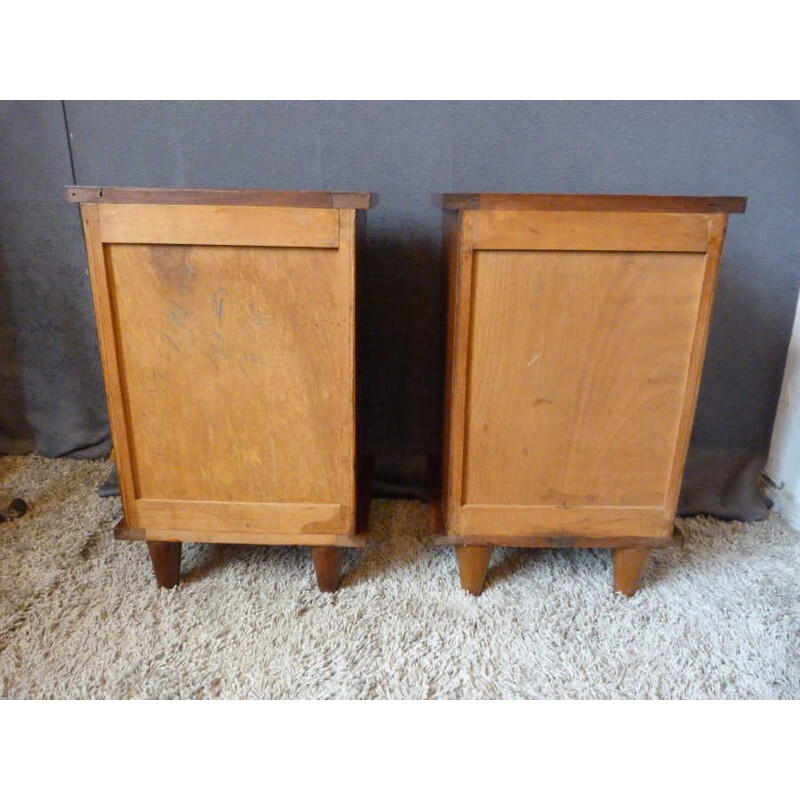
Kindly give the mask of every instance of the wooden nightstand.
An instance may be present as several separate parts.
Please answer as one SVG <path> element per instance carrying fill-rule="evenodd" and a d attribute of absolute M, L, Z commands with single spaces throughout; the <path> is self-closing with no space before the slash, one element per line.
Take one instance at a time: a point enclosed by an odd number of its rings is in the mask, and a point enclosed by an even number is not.
<path fill-rule="evenodd" d="M 199 542 L 311 546 L 320 589 L 333 590 L 338 586 L 342 547 L 363 547 L 367 520 L 357 527 L 357 495 L 370 502 L 367 475 L 356 490 L 355 283 L 356 250 L 371 199 L 369 194 L 345 193 L 67 187 L 67 198 L 81 205 L 113 439 L 124 513 L 116 536 L 147 541 L 159 585 L 172 587 L 179 582 L 181 542 Z"/>
<path fill-rule="evenodd" d="M 550 195 L 446 194 L 436 199 L 444 214 L 443 243 L 449 281 L 445 426 L 441 498 L 434 515 L 436 543 L 456 545 L 462 587 L 480 594 L 493 547 L 612 547 L 616 590 L 633 595 L 651 549 L 681 543 L 673 525 L 698 391 L 718 267 L 728 215 L 745 211 L 746 198 Z"/>

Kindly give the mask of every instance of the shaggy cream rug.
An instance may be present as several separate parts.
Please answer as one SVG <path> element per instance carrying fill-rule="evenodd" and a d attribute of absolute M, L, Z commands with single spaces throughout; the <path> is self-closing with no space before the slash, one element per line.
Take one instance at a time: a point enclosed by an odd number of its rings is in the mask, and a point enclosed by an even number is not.
<path fill-rule="evenodd" d="M 183 584 L 175 590 L 157 589 L 144 544 L 113 541 L 112 528 L 120 513 L 118 498 L 98 498 L 95 490 L 109 472 L 108 463 L 26 457 L 0 458 L 0 493 L 22 495 L 32 508 L 26 517 L 0 526 L 0 695 L 5 698 L 800 698 L 800 537 L 776 517 L 757 523 L 724 523 L 703 517 L 679 521 L 686 538 L 686 548 L 654 553 L 639 593 L 629 600 L 612 592 L 610 554 L 603 550 L 495 550 L 484 595 L 474 599 L 459 588 L 453 551 L 427 545 L 428 507 L 417 501 L 377 500 L 372 505 L 370 544 L 363 552 L 349 551 L 342 589 L 330 596 L 317 592 L 308 549 L 184 545 Z"/>

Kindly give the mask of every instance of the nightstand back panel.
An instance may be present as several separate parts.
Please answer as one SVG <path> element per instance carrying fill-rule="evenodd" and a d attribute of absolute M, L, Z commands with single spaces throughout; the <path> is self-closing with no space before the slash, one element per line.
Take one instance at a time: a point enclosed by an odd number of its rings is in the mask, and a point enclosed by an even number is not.
<path fill-rule="evenodd" d="M 132 473 L 137 500 L 311 503 L 351 505 L 353 491 L 352 326 L 348 324 L 352 307 L 351 264 L 335 249 L 107 244 L 105 250 L 130 443 Z"/>
<path fill-rule="evenodd" d="M 669 488 L 705 274 L 705 253 L 477 250 L 473 254 L 472 296 L 469 328 L 463 505 L 595 507 L 664 507 Z"/>
<path fill-rule="evenodd" d="M 513 194 L 447 194 L 434 198 L 443 209 L 443 246 L 448 282 L 445 413 L 441 497 L 433 496 L 432 523 L 436 543 L 455 545 L 462 588 L 480 594 L 494 547 L 613 547 L 614 589 L 630 596 L 635 592 L 651 549 L 681 544 L 674 520 L 696 404 L 721 251 L 729 213 L 743 213 L 747 202 L 743 197 Z"/>

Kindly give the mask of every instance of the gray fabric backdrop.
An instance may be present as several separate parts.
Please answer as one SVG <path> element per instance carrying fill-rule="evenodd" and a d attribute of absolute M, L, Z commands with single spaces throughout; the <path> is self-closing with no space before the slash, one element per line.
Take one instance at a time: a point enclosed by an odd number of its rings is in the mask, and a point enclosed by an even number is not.
<path fill-rule="evenodd" d="M 765 513 L 754 486 L 768 446 L 800 278 L 800 102 L 77 102 L 0 103 L 0 258 L 0 370 L 0 450 L 93 456 L 108 450 L 108 431 L 78 211 L 63 201 L 62 186 L 75 180 L 81 184 L 353 190 L 378 191 L 381 205 L 369 213 L 368 243 L 360 264 L 361 379 L 366 401 L 359 421 L 366 446 L 376 455 L 377 493 L 415 494 L 424 490 L 426 454 L 438 448 L 441 427 L 443 306 L 439 211 L 430 204 L 430 193 L 444 190 L 749 195 L 748 214 L 731 218 L 681 506 L 683 513 L 706 511 L 728 517 L 757 518 Z"/>

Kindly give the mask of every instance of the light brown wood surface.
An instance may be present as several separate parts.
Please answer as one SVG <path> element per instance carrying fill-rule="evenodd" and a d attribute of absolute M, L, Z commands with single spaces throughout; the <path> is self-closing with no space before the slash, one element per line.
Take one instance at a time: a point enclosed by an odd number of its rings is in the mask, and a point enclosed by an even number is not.
<path fill-rule="evenodd" d="M 184 529 L 176 527 L 180 522 L 179 518 L 172 520 L 172 527 L 167 529 L 152 527 L 147 529 L 130 527 L 123 518 L 113 530 L 116 539 L 133 541 L 200 542 L 216 544 L 291 545 L 305 546 L 324 545 L 352 548 L 363 548 L 366 544 L 368 532 L 371 498 L 372 457 L 359 453 L 356 483 L 357 488 L 356 528 L 354 533 L 341 533 L 317 532 L 319 528 L 331 529 L 323 522 L 314 519 L 308 525 L 308 514 L 318 515 L 338 507 L 332 506 L 301 506 L 297 509 L 290 505 L 275 509 L 284 513 L 298 510 L 306 515 L 305 531 L 299 533 L 273 532 L 254 530 L 250 522 L 254 514 L 245 515 L 246 526 L 239 525 L 239 530 L 233 530 L 235 514 L 227 518 L 223 528 L 212 516 L 212 523 L 203 529 Z M 191 503 L 177 503 L 177 514 L 197 518 L 198 514 L 191 514 Z M 145 501 L 145 506 L 156 507 L 167 504 L 167 514 L 171 513 L 176 504 L 166 501 Z M 224 506 L 224 503 L 204 503 L 200 506 Z M 226 518 L 224 512 L 218 512 L 219 520 Z M 233 504 L 232 512 L 236 512 L 238 504 Z M 298 519 L 295 513 L 294 522 L 298 526 Z"/>
<path fill-rule="evenodd" d="M 433 515 L 441 543 L 522 546 L 602 546 L 639 550 L 674 543 L 673 523 L 697 397 L 727 214 L 744 211 L 744 198 L 659 198 L 489 195 L 445 196 L 443 239 L 448 281 L 447 375 L 441 512 Z M 621 555 L 620 571 L 637 557 Z"/>
<path fill-rule="evenodd" d="M 321 532 L 314 533 L 302 532 L 298 533 L 288 532 L 275 533 L 255 531 L 242 532 L 237 530 L 187 530 L 131 529 L 125 528 L 121 535 L 115 538 L 132 541 L 164 541 L 197 542 L 212 544 L 225 544 L 303 546 L 327 545 L 345 548 L 362 548 L 366 546 L 366 532 L 341 534 Z"/>
<path fill-rule="evenodd" d="M 276 544 L 284 543 L 357 546 L 355 468 L 355 209 L 303 207 L 307 197 L 285 207 L 244 204 L 225 206 L 216 201 L 189 204 L 126 202 L 83 203 L 82 210 L 125 519 L 124 532 L 153 542 L 206 541 Z"/>
<path fill-rule="evenodd" d="M 461 587 L 472 594 L 477 595 L 481 594 L 484 585 L 488 567 L 494 547 L 488 546 L 462 546 L 456 548 L 456 553 Z"/>
<path fill-rule="evenodd" d="M 616 525 L 620 536 L 669 536 L 672 528 L 672 499 L 684 465 L 679 454 L 691 424 L 718 256 L 720 219 L 709 215 L 459 211 L 460 228 L 452 237 L 458 261 L 455 280 L 451 279 L 450 372 L 451 386 L 447 412 L 446 525 L 451 536 L 487 535 L 493 526 L 513 535 L 611 535 Z M 508 224 L 512 216 L 521 228 L 546 232 L 545 250 L 529 242 L 526 250 L 476 248 L 474 230 L 490 230 L 492 220 L 513 239 Z M 636 250 L 635 235 L 642 235 L 642 248 L 651 246 L 664 226 L 704 233 L 703 253 L 696 239 L 674 241 L 681 252 Z M 618 252 L 604 245 L 626 228 L 632 250 Z M 551 241 L 561 238 L 563 250 L 549 250 Z M 577 249 L 568 248 L 572 235 L 581 242 Z"/>
<path fill-rule="evenodd" d="M 705 253 L 709 237 L 710 215 L 618 212 L 577 212 L 494 210 L 490 211 L 470 211 L 463 213 L 465 236 L 475 250 L 525 250 L 586 251 L 686 252 Z"/>
<path fill-rule="evenodd" d="M 338 248 L 340 211 L 329 209 L 267 208 L 245 206 L 237 207 L 206 205 L 176 205 L 106 204 L 97 206 L 100 237 L 104 243 L 190 245 L 315 248 Z"/>
<path fill-rule="evenodd" d="M 145 529 L 166 530 L 186 530 L 235 533 L 242 535 L 261 533 L 277 534 L 290 532 L 307 533 L 347 533 L 352 531 L 352 509 L 344 505 L 332 503 L 282 503 L 236 502 L 231 500 L 214 502 L 149 499 L 138 499 L 136 503 L 136 523 Z M 190 480 L 186 480 L 185 485 L 194 490 Z"/>
<path fill-rule="evenodd" d="M 586 506 L 571 505 L 559 506 L 530 504 L 526 505 L 509 505 L 499 503 L 492 505 L 464 505 L 460 507 L 458 531 L 460 536 L 486 536 L 494 532 L 510 537 L 532 535 L 576 536 L 667 537 L 672 531 L 672 518 L 663 507 L 648 508 L 606 505 Z"/>
<path fill-rule="evenodd" d="M 636 591 L 639 585 L 649 557 L 649 549 L 634 549 L 618 548 L 613 550 L 614 590 L 631 597 Z"/>
<path fill-rule="evenodd" d="M 651 253 L 478 251 L 474 261 L 472 318 L 467 386 L 466 455 L 463 505 L 596 506 L 663 506 L 671 475 L 704 272 L 703 254 Z"/>
<path fill-rule="evenodd" d="M 700 300 L 684 396 L 684 407 L 673 457 L 672 479 L 664 506 L 670 514 L 674 515 L 677 509 L 683 471 L 688 451 L 696 405 L 698 398 L 703 365 L 709 333 L 712 309 L 719 271 L 722 250 L 728 219 L 726 215 L 717 215 L 710 226 L 708 247 L 705 259 L 705 271 Z"/>
<path fill-rule="evenodd" d="M 166 530 L 135 528 L 128 527 L 124 519 L 115 526 L 114 535 L 116 539 L 130 541 L 199 542 L 213 544 L 280 545 L 310 546 L 319 545 L 327 545 L 350 548 L 363 548 L 367 541 L 367 525 L 359 525 L 355 533 L 340 534 L 322 533 L 271 533 L 248 531 L 243 538 L 241 531 L 191 530 L 170 529 Z"/>
<path fill-rule="evenodd" d="M 125 413 L 123 380 L 121 376 L 110 290 L 106 266 L 104 245 L 100 235 L 97 205 L 81 205 L 81 211 L 88 262 L 105 390 L 123 512 L 127 523 L 132 524 L 136 495 L 134 484 L 128 425 Z"/>
<path fill-rule="evenodd" d="M 109 245 L 105 247 L 118 334 L 118 349 L 126 388 L 125 411 L 131 426 L 132 467 L 137 498 L 239 502 L 341 503 L 352 508 L 353 415 L 352 411 L 353 333 L 349 318 L 352 299 L 348 263 L 337 250 L 315 249 Z"/>

